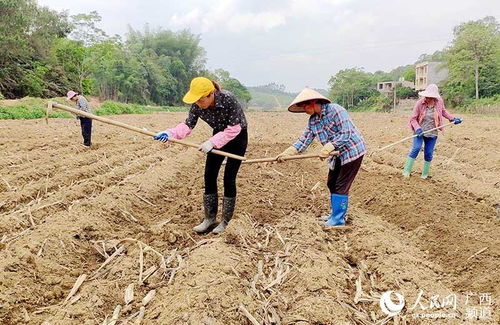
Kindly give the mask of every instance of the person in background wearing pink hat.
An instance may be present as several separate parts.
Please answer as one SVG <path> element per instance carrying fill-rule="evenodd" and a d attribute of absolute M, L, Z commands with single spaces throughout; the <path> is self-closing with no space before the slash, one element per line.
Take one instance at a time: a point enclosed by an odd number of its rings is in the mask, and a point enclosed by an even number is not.
<path fill-rule="evenodd" d="M 81 128 L 82 135 L 84 140 L 83 145 L 90 148 L 91 144 L 92 120 L 93 119 L 77 115 L 76 118 L 80 120 Z M 92 109 L 86 98 L 74 91 L 68 91 L 67 96 L 67 100 L 70 100 L 76 103 L 77 108 L 85 112 L 92 113 Z"/>
<path fill-rule="evenodd" d="M 323 146 L 321 153 L 323 158 L 328 158 L 329 171 L 327 183 L 330 192 L 331 214 L 324 217 L 326 226 L 345 226 L 345 217 L 348 206 L 349 190 L 360 168 L 366 149 L 365 143 L 361 134 L 352 121 L 344 108 L 337 104 L 331 103 L 329 99 L 317 92 L 309 88 L 305 88 L 292 102 L 288 108 L 289 112 L 304 112 L 310 116 L 308 125 L 300 139 L 290 147 L 277 156 L 278 161 L 285 156 L 295 155 L 305 151 L 316 136 Z M 329 156 L 334 149 L 339 151 L 339 156 Z"/>
<path fill-rule="evenodd" d="M 205 189 L 203 200 L 205 214 L 202 222 L 193 228 L 194 232 L 201 233 L 207 232 L 216 222 L 216 217 L 218 209 L 218 197 L 217 180 L 219 171 L 225 157 L 211 153 L 211 150 L 215 148 L 223 151 L 242 156 L 245 154 L 248 142 L 247 121 L 242 107 L 235 96 L 231 92 L 221 89 L 217 83 L 203 77 L 198 77 L 191 81 L 190 88 L 183 98 L 184 103 L 192 104 L 187 119 L 175 127 L 158 133 L 153 139 L 165 142 L 172 138 L 182 139 L 188 136 L 200 118 L 213 128 L 213 136 L 202 144 L 199 149 L 207 154 L 204 177 Z M 224 173 L 224 195 L 222 203 L 222 220 L 211 232 L 217 234 L 223 232 L 226 228 L 233 215 L 236 201 L 236 178 L 241 164 L 240 160 L 228 158 Z"/>
<path fill-rule="evenodd" d="M 443 117 L 456 124 L 462 123 L 461 118 L 455 117 L 449 114 L 439 93 L 438 86 L 434 84 L 429 84 L 424 91 L 418 93 L 421 97 L 415 105 L 408 126 L 413 130 L 416 135 L 413 139 L 413 146 L 408 156 L 403 169 L 403 177 L 408 178 L 410 176 L 414 163 L 424 143 L 424 163 L 421 176 L 422 179 L 427 179 L 429 175 L 430 166 L 433 156 L 434 148 L 437 140 L 438 130 L 442 130 L 443 121 Z M 436 130 L 429 131 L 434 128 L 439 128 Z"/>

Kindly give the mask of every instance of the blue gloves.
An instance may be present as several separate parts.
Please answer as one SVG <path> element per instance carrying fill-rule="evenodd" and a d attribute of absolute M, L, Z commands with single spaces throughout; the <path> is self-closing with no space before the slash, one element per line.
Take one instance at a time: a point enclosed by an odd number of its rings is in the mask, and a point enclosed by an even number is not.
<path fill-rule="evenodd" d="M 157 134 L 157 135 L 153 137 L 154 140 L 158 140 L 162 142 L 167 142 L 169 138 L 169 134 L 165 131 L 163 131 Z"/>
<path fill-rule="evenodd" d="M 458 117 L 456 117 L 453 119 L 453 123 L 456 124 L 460 124 L 462 121 L 462 119 Z"/>
<path fill-rule="evenodd" d="M 421 138 L 423 136 L 423 132 L 421 128 L 419 128 L 415 130 L 415 134 L 417 134 L 417 137 Z"/>

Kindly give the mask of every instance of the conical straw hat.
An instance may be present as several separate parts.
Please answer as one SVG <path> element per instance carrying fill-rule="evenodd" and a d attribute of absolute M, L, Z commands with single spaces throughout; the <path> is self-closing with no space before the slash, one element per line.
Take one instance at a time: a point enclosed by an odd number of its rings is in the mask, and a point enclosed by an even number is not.
<path fill-rule="evenodd" d="M 302 90 L 292 102 L 287 109 L 291 112 L 296 112 L 294 113 L 304 112 L 304 111 L 303 107 L 299 107 L 296 105 L 302 102 L 310 100 L 319 99 L 323 100 L 329 103 L 331 102 L 329 99 L 318 92 L 310 88 L 307 87 L 303 90 Z"/>

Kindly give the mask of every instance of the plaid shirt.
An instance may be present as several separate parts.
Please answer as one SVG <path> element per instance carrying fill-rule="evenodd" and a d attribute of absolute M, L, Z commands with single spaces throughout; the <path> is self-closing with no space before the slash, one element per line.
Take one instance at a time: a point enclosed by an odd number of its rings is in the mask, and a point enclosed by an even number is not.
<path fill-rule="evenodd" d="M 304 152 L 316 136 L 322 145 L 331 142 L 340 153 L 341 166 L 362 156 L 366 153 L 366 147 L 362 136 L 349 117 L 346 110 L 338 104 L 323 104 L 322 109 L 321 116 L 314 114 L 310 117 L 308 125 L 300 139 L 292 145 L 300 152 Z"/>

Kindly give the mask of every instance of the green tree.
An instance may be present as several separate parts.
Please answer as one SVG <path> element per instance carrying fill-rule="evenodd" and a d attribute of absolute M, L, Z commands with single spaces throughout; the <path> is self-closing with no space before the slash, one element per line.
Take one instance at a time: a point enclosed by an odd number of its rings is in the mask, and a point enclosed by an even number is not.
<path fill-rule="evenodd" d="M 145 84 L 144 94 L 148 96 L 146 100 L 157 104 L 166 105 L 179 104 L 186 89 L 188 89 L 190 80 L 200 73 L 205 63 L 204 49 L 199 46 L 200 38 L 186 30 L 175 32 L 164 30 L 151 31 L 147 25 L 143 32 L 136 31 L 130 28 L 124 47 L 126 53 L 133 55 L 129 62 L 134 62 L 133 69 L 124 73 L 132 73 L 136 84 Z"/>
<path fill-rule="evenodd" d="M 412 98 L 416 98 L 418 97 L 418 93 L 413 89 L 409 87 L 403 86 L 400 84 L 396 84 L 395 88 L 396 92 L 396 97 L 399 99 Z"/>
<path fill-rule="evenodd" d="M 67 82 L 66 83 L 70 88 L 82 93 L 88 93 L 83 88 L 83 82 L 87 75 L 90 73 L 88 63 L 86 59 L 87 55 L 87 49 L 79 42 L 67 39 L 68 38 L 59 38 L 54 44 L 52 48 L 53 61 L 64 73 L 64 78 Z"/>
<path fill-rule="evenodd" d="M 415 82 L 416 74 L 415 68 L 414 67 L 412 68 L 407 70 L 403 73 L 402 77 L 403 77 L 405 81 Z"/>
<path fill-rule="evenodd" d="M 229 72 L 222 69 L 217 69 L 213 72 L 207 71 L 203 74 L 208 78 L 214 80 L 219 83 L 222 89 L 225 89 L 233 93 L 244 107 L 248 107 L 248 103 L 252 97 L 249 90 L 238 80 L 231 77 Z"/>
<path fill-rule="evenodd" d="M 447 83 L 447 90 L 449 95 L 456 95 L 461 92 L 462 97 L 470 97 L 474 96 L 476 98 L 490 96 L 500 92 L 500 26 L 494 17 L 486 17 L 480 20 L 467 22 L 455 27 L 453 44 L 449 49 L 447 55 L 449 72 L 449 79 Z"/>
<path fill-rule="evenodd" d="M 22 97 L 27 95 L 38 96 L 47 96 L 57 88 L 57 80 L 58 72 L 56 68 L 50 65 L 49 60 L 51 46 L 55 39 L 66 36 L 71 30 L 66 13 L 58 13 L 47 8 L 38 6 L 35 0 L 0 0 L 0 11 L 1 15 L 0 24 L 0 91 L 8 98 Z"/>
<path fill-rule="evenodd" d="M 445 62 L 446 60 L 446 50 L 439 50 L 437 51 L 436 51 L 432 54 L 424 54 L 420 55 L 418 59 L 415 64 L 417 64 L 426 61 L 441 62 Z"/>
<path fill-rule="evenodd" d="M 71 16 L 70 20 L 72 28 L 72 32 L 69 34 L 69 38 L 74 40 L 79 41 L 86 47 L 98 44 L 106 40 L 108 37 L 105 32 L 101 29 L 96 26 L 101 22 L 102 18 L 97 11 L 93 11 L 88 14 L 79 14 Z"/>
<path fill-rule="evenodd" d="M 334 76 L 330 78 L 329 83 L 330 88 L 329 97 L 347 108 L 345 109 L 353 108 L 361 101 L 378 93 L 373 87 L 375 78 L 372 74 L 364 72 L 363 69 L 357 68 L 351 68 L 349 69 L 341 70 Z"/>

